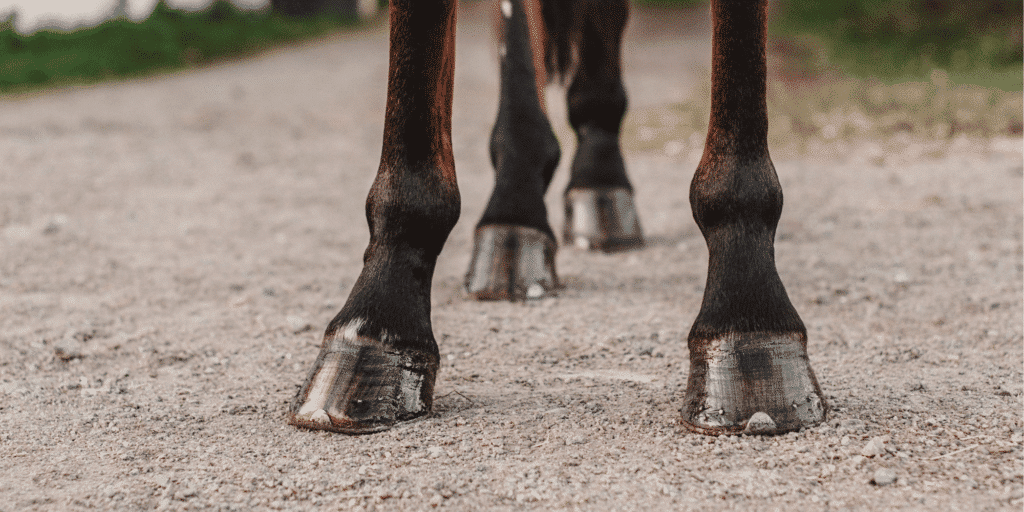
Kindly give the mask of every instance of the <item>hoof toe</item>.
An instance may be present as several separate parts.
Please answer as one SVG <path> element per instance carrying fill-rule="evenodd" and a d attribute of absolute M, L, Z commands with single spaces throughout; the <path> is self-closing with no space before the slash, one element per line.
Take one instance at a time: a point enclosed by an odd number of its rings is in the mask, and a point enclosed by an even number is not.
<path fill-rule="evenodd" d="M 431 410 L 433 387 L 439 362 L 436 355 L 386 348 L 378 341 L 365 337 L 343 332 L 331 339 L 325 340 L 324 345 L 311 373 L 292 407 L 288 423 L 298 427 L 352 434 L 365 434 L 387 430 L 399 422 L 408 421 L 428 414 Z"/>
<path fill-rule="evenodd" d="M 554 265 L 556 245 L 551 237 L 539 230 L 522 226 L 502 225 L 486 225 L 478 228 L 475 234 L 473 254 L 465 284 L 467 293 L 477 300 L 507 300 L 511 301 L 542 298 L 553 293 L 559 287 Z"/>
<path fill-rule="evenodd" d="M 682 422 L 690 431 L 709 435 L 736 434 L 778 434 L 816 425 L 826 418 L 827 406 L 806 355 L 806 343 L 801 334 L 744 333 L 724 335 L 697 345 L 697 350 L 691 343 L 691 365 Z"/>
<path fill-rule="evenodd" d="M 565 222 L 563 234 L 563 243 L 583 249 L 609 252 L 637 248 L 643 245 L 643 237 L 631 191 L 624 188 L 572 188 L 565 193 Z"/>

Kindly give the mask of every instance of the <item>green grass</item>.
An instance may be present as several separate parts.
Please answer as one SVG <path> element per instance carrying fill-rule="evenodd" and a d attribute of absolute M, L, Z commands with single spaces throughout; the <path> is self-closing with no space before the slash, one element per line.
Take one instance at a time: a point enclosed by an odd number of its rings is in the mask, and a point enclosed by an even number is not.
<path fill-rule="evenodd" d="M 197 66 L 223 59 L 254 53 L 285 43 L 322 35 L 353 24 L 353 20 L 330 17 L 295 19 L 279 16 L 265 11 L 244 11 L 227 1 L 219 0 L 203 11 L 187 11 L 170 8 L 161 0 L 148 18 L 140 23 L 125 19 L 109 20 L 95 27 L 71 32 L 43 30 L 27 36 L 18 34 L 13 28 L 13 18 L 0 23 L 0 93 L 17 92 L 45 87 L 95 82 L 115 78 L 124 78 Z"/>
<path fill-rule="evenodd" d="M 847 0 L 825 1 L 784 0 L 772 14 L 773 53 L 791 56 L 786 64 L 802 75 L 837 71 L 851 77 L 873 77 L 887 84 L 911 81 L 927 81 L 933 69 L 943 69 L 952 83 L 984 86 L 1009 91 L 1022 90 L 1021 42 L 1022 0 Z M 171 9 L 162 0 L 148 19 L 139 23 L 124 19 L 111 20 L 92 28 L 69 32 L 45 30 L 24 37 L 13 30 L 13 19 L 0 23 L 0 93 L 129 77 L 196 66 L 218 60 L 255 53 L 281 44 L 322 35 L 350 25 L 353 21 L 335 18 L 291 19 L 263 11 L 243 11 L 222 0 L 203 11 L 194 12 Z M 636 0 L 649 5 L 690 7 L 706 4 L 706 0 Z"/>
<path fill-rule="evenodd" d="M 772 29 L 773 35 L 789 39 L 789 43 L 822 49 L 817 64 L 839 69 L 848 76 L 875 77 L 887 83 L 926 79 L 934 69 L 943 69 L 954 83 L 982 85 L 1013 91 L 1022 90 L 1022 0 L 869 0 L 807 1 L 789 0 L 781 4 L 774 18 Z"/>
<path fill-rule="evenodd" d="M 1010 91 L 1020 91 L 1022 87 L 1022 0 L 782 0 L 771 14 L 771 30 L 777 51 L 788 52 L 805 62 L 794 63 L 804 74 L 833 69 L 853 77 L 874 77 L 886 83 L 896 83 L 909 80 L 926 80 L 933 69 L 944 69 L 953 83 L 988 86 Z M 636 0 L 646 5 L 689 7 L 707 4 L 707 0 Z"/>

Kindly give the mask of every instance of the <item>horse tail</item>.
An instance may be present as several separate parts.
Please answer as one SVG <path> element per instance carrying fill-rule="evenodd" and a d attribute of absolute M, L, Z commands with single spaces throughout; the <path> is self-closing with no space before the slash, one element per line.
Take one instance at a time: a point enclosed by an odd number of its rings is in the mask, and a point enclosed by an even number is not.
<path fill-rule="evenodd" d="M 557 76 L 560 82 L 564 82 L 574 64 L 575 58 L 575 49 L 581 33 L 581 24 L 577 22 L 576 9 L 579 0 L 542 0 L 542 15 L 547 34 L 545 49 L 545 65 L 550 76 Z"/>

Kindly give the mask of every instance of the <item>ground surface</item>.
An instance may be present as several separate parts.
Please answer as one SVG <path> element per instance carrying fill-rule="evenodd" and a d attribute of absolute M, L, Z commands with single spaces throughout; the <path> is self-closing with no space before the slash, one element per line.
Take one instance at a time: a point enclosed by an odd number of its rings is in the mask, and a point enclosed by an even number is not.
<path fill-rule="evenodd" d="M 1022 164 L 1020 139 L 938 141 L 939 151 L 924 151 L 914 142 L 854 145 L 841 158 L 776 160 L 787 200 L 776 243 L 780 274 L 809 330 L 811 359 L 834 411 L 827 425 L 779 437 L 709 438 L 687 433 L 676 423 L 689 363 L 684 339 L 701 300 L 707 253 L 690 213 L 686 194 L 700 145 L 685 140 L 668 154 L 631 150 L 627 155 L 649 244 L 643 251 L 606 255 L 562 249 L 557 263 L 566 287 L 559 297 L 521 305 L 465 301 L 461 289 L 473 227 L 492 185 L 486 145 L 496 97 L 496 63 L 485 11 L 471 3 L 461 15 L 454 140 L 464 213 L 441 258 L 434 286 L 434 327 L 444 355 L 433 416 L 373 436 L 351 437 L 298 430 L 284 424 L 285 411 L 315 356 L 323 327 L 336 313 L 358 273 L 367 235 L 362 205 L 379 156 L 386 64 L 386 30 L 382 27 L 191 73 L 0 100 L 0 510 L 151 509 L 421 509 L 752 510 L 1020 510 L 1022 497 Z M 684 98 L 708 62 L 707 19 L 698 17 L 676 27 L 639 12 L 631 24 L 626 65 L 633 106 L 648 110 Z M 549 100 L 560 138 L 572 153 L 560 89 L 552 88 Z M 549 198 L 554 227 L 561 226 L 560 175 Z"/>

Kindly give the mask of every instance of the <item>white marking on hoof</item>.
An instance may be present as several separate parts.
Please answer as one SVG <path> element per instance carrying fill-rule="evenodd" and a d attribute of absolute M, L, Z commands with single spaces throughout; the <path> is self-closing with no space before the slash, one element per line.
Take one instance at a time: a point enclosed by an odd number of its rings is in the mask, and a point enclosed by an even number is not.
<path fill-rule="evenodd" d="M 330 391 L 334 387 L 337 376 L 340 370 L 340 363 L 343 355 L 337 352 L 332 352 L 325 357 L 306 394 L 305 402 L 299 410 L 298 415 L 303 416 L 314 414 L 316 411 L 324 409 L 330 397 Z"/>
<path fill-rule="evenodd" d="M 319 409 L 310 415 L 309 420 L 317 424 L 326 426 L 331 424 L 331 420 L 327 412 L 323 409 Z"/>
<path fill-rule="evenodd" d="M 574 245 L 578 248 L 584 250 L 589 250 L 591 246 L 589 239 L 585 237 L 576 237 L 574 241 Z"/>
<path fill-rule="evenodd" d="M 777 426 L 773 419 L 767 414 L 763 412 L 754 413 L 748 421 L 744 432 L 750 434 L 756 434 L 772 432 L 776 430 Z"/>
<path fill-rule="evenodd" d="M 512 4 L 510 0 L 502 0 L 501 5 L 501 9 L 502 13 L 505 18 L 510 18 L 513 12 L 513 8 Z"/>
<path fill-rule="evenodd" d="M 532 299 L 536 299 L 541 298 L 544 294 L 544 288 L 540 283 L 535 283 L 530 285 L 527 289 L 526 294 L 527 298 Z"/>

